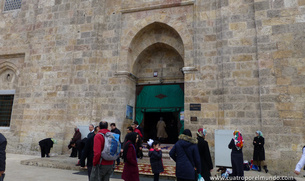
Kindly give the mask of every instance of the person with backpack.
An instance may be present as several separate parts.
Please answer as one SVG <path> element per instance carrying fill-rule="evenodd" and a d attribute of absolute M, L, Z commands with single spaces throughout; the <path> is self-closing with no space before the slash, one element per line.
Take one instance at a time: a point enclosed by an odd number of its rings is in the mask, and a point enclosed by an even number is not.
<path fill-rule="evenodd" d="M 120 144 L 121 142 L 121 131 L 117 128 L 115 123 L 111 123 L 110 125 L 111 129 L 111 132 L 118 134 L 119 134 L 120 138 L 119 137 Z M 120 157 L 117 157 L 119 158 L 115 161 L 117 161 L 117 165 L 120 165 Z"/>
<path fill-rule="evenodd" d="M 150 162 L 152 170 L 152 171 L 154 174 L 154 181 L 159 181 L 159 177 L 160 173 L 164 172 L 164 169 L 162 159 L 162 152 L 160 147 L 160 143 L 158 141 L 154 141 L 152 144 L 148 154 L 150 158 Z"/>
<path fill-rule="evenodd" d="M 105 121 L 103 121 L 99 123 L 99 129 L 100 127 L 99 133 L 95 135 L 94 139 L 93 150 L 94 155 L 93 158 L 93 167 L 91 172 L 90 181 L 109 181 L 110 179 L 111 173 L 112 175 L 114 160 L 118 158 L 116 158 L 113 160 L 108 160 L 102 157 L 102 152 L 107 149 L 107 140 L 105 135 L 109 132 L 110 133 L 108 129 L 108 123 Z"/>
<path fill-rule="evenodd" d="M 137 160 L 136 146 L 135 145 L 139 138 L 139 136 L 137 133 L 133 132 L 126 134 L 126 142 L 124 145 L 123 153 L 124 165 L 122 176 L 122 179 L 125 181 L 139 181 L 139 172 Z"/>
<path fill-rule="evenodd" d="M 196 176 L 201 173 L 201 168 L 200 157 L 197 144 L 198 142 L 196 138 L 192 138 L 192 135 L 190 130 L 189 129 L 185 129 L 181 135 L 177 138 L 179 139 L 170 151 L 169 154 L 172 159 L 176 162 L 176 173 L 177 181 L 194 181 L 196 180 Z"/>

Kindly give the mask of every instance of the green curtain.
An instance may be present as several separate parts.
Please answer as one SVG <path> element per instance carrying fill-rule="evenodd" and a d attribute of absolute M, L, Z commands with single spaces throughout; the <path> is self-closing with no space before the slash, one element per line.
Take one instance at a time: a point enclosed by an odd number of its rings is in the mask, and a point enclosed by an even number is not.
<path fill-rule="evenodd" d="M 181 90 L 180 85 L 153 85 L 151 86 L 144 86 L 141 92 L 137 97 L 136 110 L 136 120 L 140 125 L 143 120 L 144 114 L 144 112 L 177 112 L 183 110 L 184 110 L 184 93 L 182 89 Z"/>

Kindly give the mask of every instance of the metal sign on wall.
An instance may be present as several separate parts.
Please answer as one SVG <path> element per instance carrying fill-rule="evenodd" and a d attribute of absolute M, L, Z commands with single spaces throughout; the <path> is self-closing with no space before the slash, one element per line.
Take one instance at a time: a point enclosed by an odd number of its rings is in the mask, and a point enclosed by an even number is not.
<path fill-rule="evenodd" d="M 201 111 L 201 104 L 190 104 L 190 111 Z"/>

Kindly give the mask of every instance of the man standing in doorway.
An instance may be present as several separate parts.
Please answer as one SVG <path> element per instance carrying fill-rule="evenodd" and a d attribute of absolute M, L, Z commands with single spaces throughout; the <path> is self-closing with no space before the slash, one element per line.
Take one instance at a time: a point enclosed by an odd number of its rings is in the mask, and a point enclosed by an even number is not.
<path fill-rule="evenodd" d="M 108 181 L 110 180 L 110 176 L 112 173 L 113 165 L 114 161 L 110 161 L 103 159 L 100 163 L 101 156 L 101 152 L 103 151 L 105 144 L 105 139 L 103 135 L 101 134 L 105 134 L 104 135 L 108 132 L 110 132 L 108 129 L 108 123 L 105 121 L 103 121 L 99 123 L 99 127 L 100 129 L 98 133 L 98 134 L 95 135 L 94 140 L 93 153 L 94 151 L 93 162 L 93 166 L 90 180 L 93 181 Z"/>
<path fill-rule="evenodd" d="M 163 122 L 163 117 L 160 117 L 160 120 L 158 122 L 156 128 L 157 126 L 157 136 L 160 142 L 164 142 L 167 137 L 168 139 L 168 136 L 165 127 L 166 129 L 166 125 L 164 121 Z"/>
<path fill-rule="evenodd" d="M 111 132 L 118 134 L 119 134 L 119 140 L 121 144 L 121 131 L 117 128 L 115 123 L 111 123 L 110 125 L 111 129 Z M 117 161 L 117 165 L 121 164 L 120 163 L 120 157 L 117 157 L 119 158 L 115 161 Z"/>
<path fill-rule="evenodd" d="M 6 163 L 6 149 L 7 141 L 5 137 L 0 133 L 0 181 L 3 181 L 4 180 Z"/>

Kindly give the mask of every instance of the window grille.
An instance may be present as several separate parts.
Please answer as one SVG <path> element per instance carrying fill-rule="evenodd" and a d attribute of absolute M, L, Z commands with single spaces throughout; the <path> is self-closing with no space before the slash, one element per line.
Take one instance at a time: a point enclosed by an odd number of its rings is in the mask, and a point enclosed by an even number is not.
<path fill-rule="evenodd" d="M 11 114 L 12 113 L 13 103 L 14 95 L 0 95 L 0 127 L 8 127 L 10 126 Z"/>
<path fill-rule="evenodd" d="M 4 11 L 8 11 L 17 9 L 21 9 L 21 1 L 23 0 L 5 0 Z"/>

